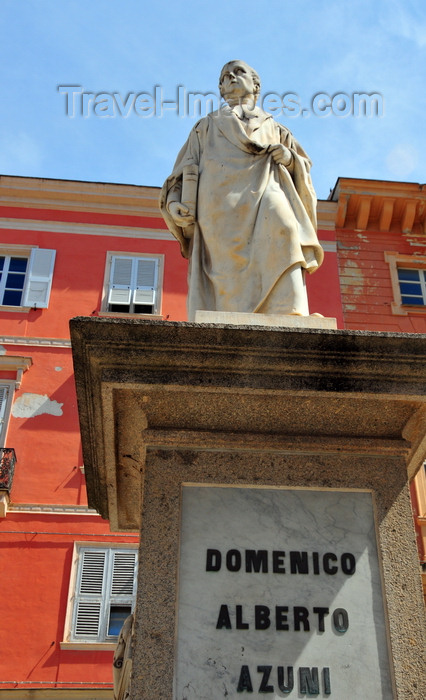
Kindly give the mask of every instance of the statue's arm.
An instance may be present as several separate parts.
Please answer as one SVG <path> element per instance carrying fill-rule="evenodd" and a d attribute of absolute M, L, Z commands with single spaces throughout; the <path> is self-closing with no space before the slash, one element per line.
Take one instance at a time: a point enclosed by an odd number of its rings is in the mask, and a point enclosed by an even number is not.
<path fill-rule="evenodd" d="M 169 213 L 177 225 L 183 228 L 185 228 L 194 223 L 195 223 L 195 217 L 190 213 L 189 209 L 186 205 L 181 202 L 177 200 L 168 200 L 167 204 L 167 208 Z"/>
<path fill-rule="evenodd" d="M 289 149 L 292 155 L 292 161 L 290 167 L 286 168 L 290 171 L 294 185 L 300 197 L 315 231 L 317 226 L 316 211 L 317 200 L 315 191 L 312 182 L 310 172 L 312 166 L 312 162 L 303 148 L 287 128 L 279 124 L 281 135 L 281 143 Z"/>
<path fill-rule="evenodd" d="M 290 171 L 293 161 L 293 156 L 291 150 L 283 144 L 279 143 L 269 146 L 268 151 L 271 155 L 275 163 L 285 166 Z"/>
<path fill-rule="evenodd" d="M 302 147 L 287 128 L 282 125 L 279 125 L 280 129 L 280 143 L 289 150 L 292 156 L 291 166 L 294 166 L 295 161 L 302 165 L 305 172 L 309 176 L 312 165 L 312 162 Z"/>
<path fill-rule="evenodd" d="M 193 129 L 185 145 L 179 154 L 173 171 L 176 176 L 173 184 L 167 192 L 166 206 L 167 210 L 178 227 L 185 228 L 195 223 L 196 219 L 198 179 L 198 166 L 200 150 L 200 132 L 202 125 L 200 121 Z"/>

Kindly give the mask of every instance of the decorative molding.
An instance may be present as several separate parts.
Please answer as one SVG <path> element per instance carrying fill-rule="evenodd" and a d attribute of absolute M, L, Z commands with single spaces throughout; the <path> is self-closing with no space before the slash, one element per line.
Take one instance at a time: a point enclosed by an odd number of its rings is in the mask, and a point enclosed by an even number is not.
<path fill-rule="evenodd" d="M 87 506 L 75 505 L 51 504 L 45 504 L 11 503 L 8 508 L 9 512 L 43 513 L 44 514 L 63 514 L 86 515 L 98 515 L 97 511 Z"/>
<path fill-rule="evenodd" d="M 317 211 L 318 229 L 335 230 L 335 220 L 338 206 L 336 202 L 331 201 L 327 200 L 318 200 L 317 205 Z"/>
<path fill-rule="evenodd" d="M 389 459 L 399 459 L 407 455 L 409 447 L 404 439 L 379 439 L 343 437 L 318 436 L 279 435 L 242 432 L 241 433 L 203 430 L 202 433 L 193 430 L 153 429 L 148 428 L 141 432 L 142 438 L 147 445 L 165 450 L 171 449 L 178 450 L 200 449 L 201 442 L 203 450 L 239 451 L 270 453 L 295 454 L 348 454 L 372 457 L 380 457 L 386 454 Z"/>
<path fill-rule="evenodd" d="M 337 204 L 337 210 L 335 220 L 336 227 L 359 230 L 376 230 L 381 232 L 400 231 L 404 234 L 421 238 L 424 245 L 426 233 L 426 186 L 421 184 L 345 178 L 339 178 L 333 191 L 330 195 L 330 200 Z"/>
<path fill-rule="evenodd" d="M 319 240 L 320 244 L 325 252 L 329 252 L 336 253 L 337 251 L 337 244 L 336 242 L 328 241 L 323 241 Z"/>
<path fill-rule="evenodd" d="M 124 226 L 107 226 L 104 224 L 77 224 L 66 222 L 61 222 L 43 221 L 28 219 L 20 219 L 0 218 L 0 229 L 35 231 L 40 231 L 69 234 L 92 235 L 153 240 L 161 240 L 176 241 L 174 237 L 168 230 L 162 229 L 145 229 L 141 227 Z"/>
<path fill-rule="evenodd" d="M 115 226 L 108 226 L 97 224 L 77 224 L 66 222 L 39 221 L 27 219 L 20 219 L 0 218 L 0 229 L 35 231 L 44 231 L 56 233 L 103 236 L 152 240 L 158 240 L 175 241 L 174 237 L 168 230 L 162 229 L 146 229 L 137 227 Z M 318 221 L 319 228 L 330 230 L 335 230 L 334 222 L 328 218 L 324 221 Z M 327 250 L 324 243 L 322 246 L 328 252 L 334 252 L 336 248 Z M 329 246 L 334 244 L 327 242 Z"/>
<path fill-rule="evenodd" d="M 106 317 L 126 319 L 130 318 L 142 320 L 165 320 L 164 315 L 158 314 L 147 314 L 125 313 L 105 311 L 100 311 L 95 314 L 99 317 Z"/>
<path fill-rule="evenodd" d="M 136 216 L 155 216 L 160 217 L 158 203 L 161 187 L 121 184 L 35 178 L 28 178 L 16 176 L 1 176 L 0 184 L 1 190 L 0 203 L 5 206 L 36 208 L 103 213 L 115 213 Z M 318 225 L 330 230 L 334 229 L 335 214 L 337 209 L 337 204 L 330 200 L 319 200 L 317 205 Z"/>
<path fill-rule="evenodd" d="M 0 371 L 16 372 L 16 377 L 15 384 L 17 389 L 19 389 L 21 385 L 22 377 L 23 373 L 28 370 L 32 363 L 32 359 L 33 358 L 29 357 L 6 355 L 2 355 L 0 358 Z"/>
<path fill-rule="evenodd" d="M 82 191 L 78 192 L 73 192 L 74 198 L 55 199 L 27 196 L 25 191 L 23 196 L 8 198 L 0 195 L 0 206 L 14 207 L 21 207 L 27 209 L 44 209 L 56 211 L 70 210 L 75 211 L 100 214 L 105 213 L 115 213 L 136 216 L 159 216 L 158 197 L 143 197 L 143 203 L 148 202 L 148 206 L 141 204 L 141 195 L 125 196 L 126 203 L 119 203 L 114 200 L 114 195 L 109 194 L 107 198 L 112 200 L 111 204 L 104 201 L 95 200 L 91 201 L 88 198 L 87 192 Z M 123 196 L 119 199 L 123 200 Z"/>
<path fill-rule="evenodd" d="M 157 204 L 161 187 L 128 184 L 45 178 L 1 175 L 0 180 L 3 195 L 0 200 L 6 202 L 10 205 L 21 199 L 26 202 L 31 201 L 35 203 L 52 204 L 57 205 L 62 200 L 65 205 L 69 206 L 83 198 L 87 204 L 94 203 L 103 203 L 107 200 L 114 200 L 126 206 L 127 200 L 133 200 L 137 202 L 139 211 L 141 207 L 141 201 L 150 200 Z"/>
<path fill-rule="evenodd" d="M 39 346 L 46 347 L 71 348 L 71 341 L 66 339 L 32 337 L 13 336 L 0 336 L 0 345 L 22 345 L 38 347 Z"/>

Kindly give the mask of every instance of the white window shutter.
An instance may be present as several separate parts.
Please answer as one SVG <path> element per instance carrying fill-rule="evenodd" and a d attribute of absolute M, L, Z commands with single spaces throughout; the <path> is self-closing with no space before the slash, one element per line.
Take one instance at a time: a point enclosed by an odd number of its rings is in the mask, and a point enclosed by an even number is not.
<path fill-rule="evenodd" d="M 83 560 L 81 569 L 81 573 L 79 589 L 79 594 L 90 594 L 101 595 L 103 591 L 103 587 L 105 564 L 105 552 L 101 552 L 96 550 L 83 551 Z"/>
<path fill-rule="evenodd" d="M 112 263 L 110 279 L 110 285 L 108 301 L 109 304 L 118 304 L 129 305 L 131 300 L 132 272 L 132 266 L 133 262 L 132 258 L 122 257 L 112 257 Z"/>
<path fill-rule="evenodd" d="M 0 434 L 4 423 L 6 407 L 9 389 L 9 386 L 5 385 L 1 385 L 0 388 Z"/>
<path fill-rule="evenodd" d="M 49 302 L 56 251 L 54 250 L 36 248 L 32 250 L 26 277 L 26 282 L 23 297 L 22 305 L 28 307 L 47 308 Z"/>
<path fill-rule="evenodd" d="M 1 385 L 0 388 L 0 447 L 6 446 L 2 442 L 6 437 L 3 431 L 4 431 L 6 414 L 6 409 L 9 392 L 9 386 L 5 385 Z"/>
<path fill-rule="evenodd" d="M 158 274 L 158 261 L 155 259 L 137 259 L 137 267 L 136 286 L 133 300 L 135 304 L 155 304 L 155 296 Z"/>
<path fill-rule="evenodd" d="M 98 637 L 99 633 L 101 616 L 101 601 L 92 601 L 88 602 L 84 601 L 79 601 L 77 605 L 76 621 L 75 626 L 75 635 L 83 637 Z"/>
<path fill-rule="evenodd" d="M 95 550 L 87 550 L 80 553 L 82 557 L 77 585 L 76 598 L 74 631 L 76 637 L 98 637 L 100 630 L 101 619 L 102 599 L 104 591 L 106 552 Z"/>
<path fill-rule="evenodd" d="M 114 552 L 111 591 L 112 596 L 132 596 L 134 592 L 135 588 L 136 560 L 137 556 L 136 552 Z"/>

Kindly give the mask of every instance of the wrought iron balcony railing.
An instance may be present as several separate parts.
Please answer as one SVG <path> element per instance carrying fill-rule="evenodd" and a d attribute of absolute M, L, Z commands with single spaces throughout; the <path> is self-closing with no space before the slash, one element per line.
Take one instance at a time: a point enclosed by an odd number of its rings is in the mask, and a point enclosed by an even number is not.
<path fill-rule="evenodd" d="M 0 449 L 0 490 L 5 490 L 9 492 L 12 486 L 14 471 L 16 460 L 16 456 L 14 448 L 8 448 L 4 447 Z"/>

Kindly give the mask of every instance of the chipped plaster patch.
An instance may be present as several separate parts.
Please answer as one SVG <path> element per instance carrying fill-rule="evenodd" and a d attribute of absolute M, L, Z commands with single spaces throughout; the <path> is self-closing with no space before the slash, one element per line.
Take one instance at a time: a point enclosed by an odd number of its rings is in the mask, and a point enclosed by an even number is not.
<path fill-rule="evenodd" d="M 5 355 L 6 353 L 6 348 L 4 346 L 0 345 L 0 355 Z"/>
<path fill-rule="evenodd" d="M 47 395 L 42 395 L 31 393 L 25 393 L 15 401 L 12 407 L 12 415 L 16 418 L 29 418 L 44 414 L 47 414 L 55 416 L 61 416 L 63 413 L 62 409 L 63 403 L 59 403 L 54 400 L 50 400 Z"/>

